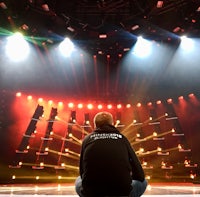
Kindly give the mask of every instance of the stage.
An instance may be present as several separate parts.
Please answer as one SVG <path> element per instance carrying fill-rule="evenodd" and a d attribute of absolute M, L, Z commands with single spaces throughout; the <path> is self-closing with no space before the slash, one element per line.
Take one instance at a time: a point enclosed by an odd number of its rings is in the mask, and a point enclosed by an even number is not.
<path fill-rule="evenodd" d="M 48 183 L 50 184 L 44 183 L 46 184 L 10 184 L 0 185 L 0 197 L 9 197 L 7 196 L 18 197 L 22 196 L 31 197 L 36 197 L 34 196 L 43 197 L 50 195 L 51 197 L 60 196 L 73 197 L 77 197 L 77 196 L 74 189 L 74 184 L 64 183 L 59 184 L 53 183 Z M 152 197 L 157 197 L 161 196 L 168 197 L 172 196 L 181 197 L 185 197 L 200 196 L 200 184 L 186 183 L 150 183 L 146 191 L 143 196 Z"/>

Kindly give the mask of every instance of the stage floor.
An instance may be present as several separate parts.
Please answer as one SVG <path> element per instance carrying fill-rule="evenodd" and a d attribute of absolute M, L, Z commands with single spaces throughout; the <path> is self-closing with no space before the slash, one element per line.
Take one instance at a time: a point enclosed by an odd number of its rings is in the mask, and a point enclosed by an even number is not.
<path fill-rule="evenodd" d="M 44 197 L 48 195 L 51 195 L 51 197 L 60 196 L 73 197 L 77 197 L 77 196 L 74 189 L 74 184 L 70 184 L 66 183 L 56 184 L 51 183 L 47 184 L 10 184 L 0 185 L 0 197 L 9 197 L 7 196 L 18 197 L 22 196 L 33 197 L 37 196 L 40 197 Z M 157 197 L 161 196 L 166 197 L 170 197 L 174 196 L 179 197 L 195 197 L 200 196 L 200 184 L 184 183 L 150 183 L 144 195 L 142 196 L 151 197 Z"/>

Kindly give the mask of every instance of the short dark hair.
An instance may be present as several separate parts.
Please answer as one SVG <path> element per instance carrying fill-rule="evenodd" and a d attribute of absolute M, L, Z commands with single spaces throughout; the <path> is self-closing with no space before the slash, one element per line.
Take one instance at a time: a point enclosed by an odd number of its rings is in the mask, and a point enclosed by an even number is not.
<path fill-rule="evenodd" d="M 105 112 L 100 112 L 95 115 L 94 118 L 93 123 L 94 121 L 94 125 L 97 129 L 98 128 L 106 124 L 112 125 L 113 123 L 113 117 L 111 113 L 104 111 Z"/>

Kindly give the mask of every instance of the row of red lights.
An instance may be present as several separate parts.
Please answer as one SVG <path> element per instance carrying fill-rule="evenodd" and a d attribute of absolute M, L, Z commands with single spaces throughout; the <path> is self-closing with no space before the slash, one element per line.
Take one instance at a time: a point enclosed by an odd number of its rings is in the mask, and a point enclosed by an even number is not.
<path fill-rule="evenodd" d="M 95 106 L 91 103 L 90 103 L 86 105 L 88 109 L 93 109 L 94 107 Z M 75 106 L 76 105 L 72 102 L 69 102 L 68 105 L 69 108 L 74 108 Z M 84 104 L 80 103 L 76 104 L 77 108 L 82 109 L 84 106 Z M 57 103 L 58 107 L 63 107 L 64 105 L 65 104 L 61 101 Z M 38 103 L 41 104 L 44 102 L 43 98 L 38 98 Z M 120 104 L 118 104 L 116 105 L 117 109 L 121 109 L 123 105 L 123 104 L 118 103 Z M 98 109 L 102 109 L 104 108 L 102 104 L 98 104 L 97 107 Z M 17 92 L 16 95 L 16 97 L 21 97 L 22 95 L 22 93 L 21 92 Z M 107 109 L 112 109 L 113 107 L 113 105 L 112 104 L 108 104 L 107 107 Z M 28 97 L 27 95 L 27 100 L 31 101 L 33 98 L 30 94 Z M 168 100 L 167 98 L 167 103 L 173 103 L 173 99 L 169 98 Z M 156 101 L 157 106 L 158 105 L 163 103 L 161 102 L 163 101 L 160 100 Z M 196 96 L 192 93 L 187 96 L 190 98 Z M 48 103 L 49 105 L 53 105 L 53 100 L 49 100 Z M 127 108 L 131 108 L 131 104 L 126 104 L 125 107 Z M 152 102 L 148 102 L 147 104 L 148 106 L 152 106 L 153 104 Z M 137 103 L 136 105 L 137 107 L 141 107 L 142 105 L 141 103 Z M 180 100 L 183 100 L 184 98 L 185 97 L 181 96 L 177 98 Z"/>

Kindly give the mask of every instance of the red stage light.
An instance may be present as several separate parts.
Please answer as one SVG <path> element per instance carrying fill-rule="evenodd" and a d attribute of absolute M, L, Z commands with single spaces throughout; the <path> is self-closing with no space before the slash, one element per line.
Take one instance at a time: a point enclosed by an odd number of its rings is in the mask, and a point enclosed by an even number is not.
<path fill-rule="evenodd" d="M 172 99 L 170 97 L 168 100 L 167 98 L 167 103 L 172 103 Z"/>
<path fill-rule="evenodd" d="M 110 104 L 108 105 L 107 106 L 108 109 L 112 109 L 112 105 Z"/>
<path fill-rule="evenodd" d="M 118 109 L 121 109 L 122 107 L 121 103 L 120 105 L 119 103 L 117 106 Z"/>
<path fill-rule="evenodd" d="M 98 106 L 98 109 L 102 109 L 103 107 L 100 103 Z"/>

